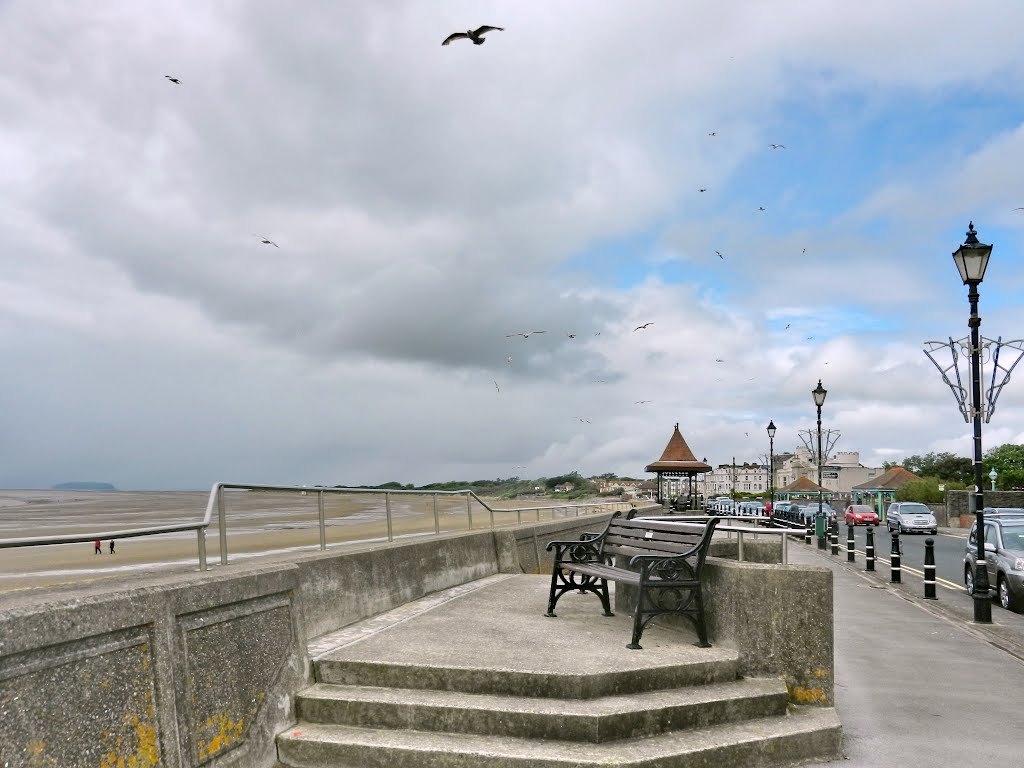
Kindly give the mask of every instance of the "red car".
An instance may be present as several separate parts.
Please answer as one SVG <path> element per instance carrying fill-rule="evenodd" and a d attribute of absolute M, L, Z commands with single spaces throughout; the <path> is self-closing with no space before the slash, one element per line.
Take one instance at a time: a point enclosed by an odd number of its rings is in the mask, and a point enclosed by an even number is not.
<path fill-rule="evenodd" d="M 879 525 L 879 519 L 877 514 L 870 505 L 860 504 L 854 504 L 847 507 L 844 515 L 845 523 L 849 525 Z"/>

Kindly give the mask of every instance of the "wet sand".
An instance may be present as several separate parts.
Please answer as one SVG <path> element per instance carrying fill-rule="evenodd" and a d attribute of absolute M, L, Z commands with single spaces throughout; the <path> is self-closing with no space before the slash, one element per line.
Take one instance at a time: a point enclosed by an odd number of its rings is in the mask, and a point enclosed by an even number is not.
<path fill-rule="evenodd" d="M 208 492 L 131 492 L 0 490 L 0 539 L 100 532 L 201 521 L 207 508 Z M 102 554 L 94 554 L 93 542 L 0 549 L 0 592 L 55 586 L 111 577 L 127 578 L 151 570 L 183 571 L 198 570 L 198 543 L 194 531 L 115 540 L 115 554 L 109 554 L 109 540 L 103 540 Z M 225 513 L 229 562 L 238 562 L 254 557 L 283 557 L 290 553 L 319 550 L 317 493 L 232 491 L 225 494 Z M 382 494 L 324 494 L 326 540 L 330 549 L 387 541 L 385 498 Z M 435 527 L 432 497 L 428 496 L 395 495 L 391 497 L 392 531 L 394 538 L 433 534 Z M 465 497 L 437 497 L 438 525 L 443 533 L 470 529 Z M 219 532 L 216 510 L 206 535 L 208 566 L 219 565 Z M 486 500 L 494 508 L 550 505 L 551 500 Z M 490 527 L 490 513 L 474 500 L 471 505 L 474 530 Z M 516 512 L 495 512 L 496 527 L 517 524 Z M 537 512 L 522 512 L 523 520 L 536 520 Z M 541 519 L 552 519 L 552 510 L 543 510 Z"/>

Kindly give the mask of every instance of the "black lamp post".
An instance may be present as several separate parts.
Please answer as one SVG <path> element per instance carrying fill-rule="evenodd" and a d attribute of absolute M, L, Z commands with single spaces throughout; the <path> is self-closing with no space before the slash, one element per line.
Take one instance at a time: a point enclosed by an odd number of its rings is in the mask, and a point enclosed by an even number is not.
<path fill-rule="evenodd" d="M 768 469 L 769 473 L 770 502 L 772 513 L 774 513 L 774 473 L 773 450 L 773 442 L 776 431 L 776 427 L 771 419 L 767 428 L 767 430 L 770 442 L 769 463 Z"/>
<path fill-rule="evenodd" d="M 980 243 L 971 221 L 964 243 L 952 254 L 963 283 L 969 287 L 970 318 L 968 323 L 971 333 L 971 370 L 974 453 L 974 491 L 976 522 L 977 557 L 974 572 L 974 621 L 981 623 L 991 623 L 991 607 L 986 560 L 984 530 L 981 425 L 982 414 L 980 360 L 980 329 L 981 320 L 978 314 L 979 291 L 978 286 L 983 280 L 993 246 Z"/>
<path fill-rule="evenodd" d="M 819 378 L 817 386 L 812 392 L 817 411 L 817 483 L 819 487 L 818 511 L 816 521 L 817 544 L 819 549 L 825 550 L 825 532 L 823 508 L 822 473 L 822 464 L 823 460 L 822 449 L 821 410 L 827 394 Z"/>

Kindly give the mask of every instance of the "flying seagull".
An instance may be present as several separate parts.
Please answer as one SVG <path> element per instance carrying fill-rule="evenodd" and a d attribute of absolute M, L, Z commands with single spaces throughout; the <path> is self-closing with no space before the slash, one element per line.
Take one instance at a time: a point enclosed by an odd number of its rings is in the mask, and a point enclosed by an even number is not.
<path fill-rule="evenodd" d="M 497 382 L 495 381 L 494 380 L 494 384 L 499 394 L 500 394 L 500 387 L 499 387 Z"/>
<path fill-rule="evenodd" d="M 700 188 L 697 190 L 701 193 L 706 192 L 707 190 L 707 188 Z"/>
<path fill-rule="evenodd" d="M 807 248 L 803 248 L 802 251 L 802 253 L 806 253 Z"/>
<path fill-rule="evenodd" d="M 573 417 L 575 418 L 582 422 L 589 423 L 587 424 L 592 423 L 589 419 L 586 419 L 582 417 Z"/>
<path fill-rule="evenodd" d="M 576 338 L 576 334 L 567 332 L 566 335 L 568 338 L 572 339 Z"/>
<path fill-rule="evenodd" d="M 1018 207 L 1012 210 L 1019 211 L 1024 211 L 1024 207 Z"/>
<path fill-rule="evenodd" d="M 713 131 L 713 132 L 708 133 L 708 136 L 713 137 L 717 136 L 717 132 Z"/>
<path fill-rule="evenodd" d="M 784 330 L 788 330 L 792 324 L 788 323 L 787 324 L 784 329 Z"/>
<path fill-rule="evenodd" d="M 173 77 L 169 75 L 165 75 L 165 78 L 169 80 L 171 82 L 175 84 L 180 84 L 180 79 Z"/>
<path fill-rule="evenodd" d="M 442 45 L 447 46 L 454 40 L 465 38 L 471 40 L 476 45 L 482 45 L 485 41 L 484 34 L 490 31 L 504 31 L 504 28 L 494 27 L 496 26 L 483 25 L 474 30 L 468 30 L 465 32 L 460 32 L 451 34 L 443 41 Z"/>
<path fill-rule="evenodd" d="M 633 332 L 635 332 L 642 329 L 645 329 L 651 325 L 654 324 L 652 320 L 651 322 L 646 323 L 635 328 Z"/>
<path fill-rule="evenodd" d="M 641 400 L 639 401 L 635 401 L 634 405 L 635 404 L 647 404 L 652 402 L 654 401 L 646 400 Z"/>
<path fill-rule="evenodd" d="M 780 144 L 770 144 L 770 148 L 774 150 L 779 149 L 783 149 L 787 148 L 784 145 Z"/>
<path fill-rule="evenodd" d="M 254 234 L 253 236 L 259 238 L 262 244 L 267 244 L 272 245 L 277 248 L 280 248 L 275 242 L 264 236 Z"/>
<path fill-rule="evenodd" d="M 763 206 L 759 206 L 758 211 L 763 212 L 767 211 L 766 210 Z"/>
<path fill-rule="evenodd" d="M 547 332 L 543 330 L 538 331 L 526 332 L 521 332 L 506 334 L 506 338 L 516 336 L 522 336 L 524 339 L 528 339 L 530 335 L 535 334 L 542 334 Z"/>
<path fill-rule="evenodd" d="M 724 359 L 716 358 L 715 361 L 717 363 L 723 363 L 725 362 Z"/>
<path fill-rule="evenodd" d="M 511 365 L 512 363 L 512 357 L 510 356 L 509 355 L 506 359 L 507 364 Z"/>
<path fill-rule="evenodd" d="M 724 260 L 724 256 L 720 253 L 722 252 L 716 250 L 715 252 L 719 257 L 719 258 Z"/>

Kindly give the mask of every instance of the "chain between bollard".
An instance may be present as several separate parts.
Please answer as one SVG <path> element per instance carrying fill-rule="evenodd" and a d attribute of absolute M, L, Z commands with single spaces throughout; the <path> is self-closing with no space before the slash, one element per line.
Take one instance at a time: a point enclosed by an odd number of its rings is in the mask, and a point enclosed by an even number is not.
<path fill-rule="evenodd" d="M 936 570 L 934 554 L 934 539 L 928 538 L 925 542 L 924 577 L 924 595 L 925 599 L 936 600 Z"/>
<path fill-rule="evenodd" d="M 898 533 L 893 533 L 891 545 L 891 583 L 901 583 L 901 564 L 900 541 Z"/>
<path fill-rule="evenodd" d="M 874 526 L 867 528 L 866 535 L 865 555 L 866 565 L 865 570 L 873 572 L 875 567 Z"/>

